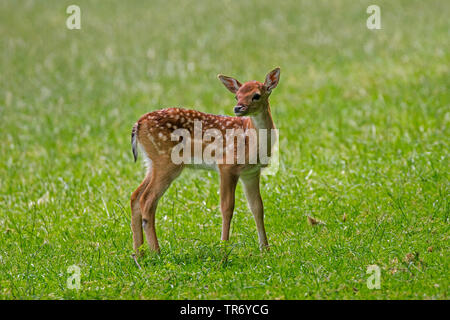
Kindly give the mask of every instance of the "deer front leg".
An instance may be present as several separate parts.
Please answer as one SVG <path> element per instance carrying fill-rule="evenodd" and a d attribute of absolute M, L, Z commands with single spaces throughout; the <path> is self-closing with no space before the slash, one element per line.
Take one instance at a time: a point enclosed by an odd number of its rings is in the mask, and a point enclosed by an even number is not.
<path fill-rule="evenodd" d="M 259 171 L 256 175 L 244 176 L 241 177 L 243 184 L 245 193 L 248 203 L 250 209 L 253 214 L 254 218 L 257 227 L 260 249 L 268 249 L 268 242 L 265 229 L 264 222 L 264 211 L 262 199 L 260 193 L 260 174 Z"/>
<path fill-rule="evenodd" d="M 235 204 L 235 191 L 236 187 L 239 177 L 231 173 L 226 170 L 220 170 L 220 198 L 221 202 L 222 224 L 222 231 L 221 240 L 228 240 L 229 236 L 230 226 Z"/>

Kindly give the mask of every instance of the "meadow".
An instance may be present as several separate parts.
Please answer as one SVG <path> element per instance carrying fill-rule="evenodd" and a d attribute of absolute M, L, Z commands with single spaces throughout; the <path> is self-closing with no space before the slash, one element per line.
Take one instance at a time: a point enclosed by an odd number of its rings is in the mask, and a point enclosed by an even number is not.
<path fill-rule="evenodd" d="M 347 1 L 266 0 L 176 1 L 27 1 L 1 0 L 0 11 L 0 299 L 447 299 L 450 281 L 449 174 L 450 66 L 450 2 L 445 0 Z M 229 243 L 220 242 L 219 178 L 216 172 L 185 170 L 160 201 L 155 221 L 162 254 L 151 254 L 145 246 L 139 269 L 132 257 L 129 197 L 145 175 L 143 163 L 134 163 L 129 139 L 133 124 L 143 113 L 169 106 L 180 106 L 210 113 L 232 115 L 235 100 L 216 77 L 219 72 L 242 81 L 263 80 L 267 72 L 280 65 L 282 79 L 270 98 L 274 121 L 280 132 L 280 167 L 276 175 L 265 176 L 261 182 L 270 252 L 259 251 L 256 228 L 239 184 Z M 72 3 L 81 7 L 81 30 L 68 30 L 66 7 Z M 381 9 L 381 30 L 369 30 L 366 25 L 368 5 L 377 4 Z M 381 269 L 380 289 L 369 289 L 367 267 L 375 264 Z M 72 264 L 80 268 L 81 288 L 72 290 L 66 285 Z M 320 220 L 322 224 L 309 225 L 307 216 Z"/>

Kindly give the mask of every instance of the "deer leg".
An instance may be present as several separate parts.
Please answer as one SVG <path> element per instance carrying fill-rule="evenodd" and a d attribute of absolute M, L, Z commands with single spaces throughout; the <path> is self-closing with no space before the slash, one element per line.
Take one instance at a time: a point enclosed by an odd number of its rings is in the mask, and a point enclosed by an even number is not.
<path fill-rule="evenodd" d="M 147 186 L 149 182 L 150 178 L 150 174 L 148 174 L 143 181 L 136 190 L 132 193 L 131 198 L 131 211 L 132 215 L 131 220 L 131 227 L 133 234 L 133 248 L 137 255 L 139 255 L 139 247 L 142 245 L 143 241 L 142 218 L 141 210 L 139 200 L 143 192 Z"/>
<path fill-rule="evenodd" d="M 170 185 L 172 181 L 176 179 L 182 170 L 181 166 L 169 165 L 166 163 L 159 166 L 153 166 L 150 182 L 149 182 L 141 196 L 140 201 L 140 206 L 142 214 L 142 225 L 145 232 L 147 241 L 151 250 L 158 252 L 160 251 L 155 228 L 155 215 L 158 201 Z"/>
<path fill-rule="evenodd" d="M 259 243 L 261 249 L 268 248 L 268 242 L 264 225 L 264 211 L 262 199 L 260 193 L 260 174 L 258 171 L 258 174 L 249 176 L 242 176 L 241 178 L 243 182 L 244 190 L 248 203 L 250 209 L 253 214 L 257 229 L 258 233 Z"/>
<path fill-rule="evenodd" d="M 220 170 L 220 197 L 221 201 L 222 225 L 222 231 L 221 240 L 228 240 L 229 236 L 230 226 L 235 204 L 235 191 L 236 187 L 239 177 L 235 175 L 224 170 Z"/>

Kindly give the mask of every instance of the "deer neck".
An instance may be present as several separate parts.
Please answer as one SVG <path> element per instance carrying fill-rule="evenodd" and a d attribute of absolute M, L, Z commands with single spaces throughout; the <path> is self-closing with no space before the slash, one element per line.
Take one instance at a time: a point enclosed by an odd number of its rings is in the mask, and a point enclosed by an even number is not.
<path fill-rule="evenodd" d="M 273 122 L 269 105 L 257 114 L 249 116 L 249 124 L 246 126 L 256 130 L 256 134 L 258 141 L 258 147 L 261 146 L 261 143 L 265 144 L 266 148 L 267 154 L 270 157 L 272 153 L 273 138 L 272 135 L 275 134 L 272 129 L 275 129 L 275 126 Z"/>
<path fill-rule="evenodd" d="M 273 122 L 269 105 L 267 105 L 267 108 L 264 108 L 263 111 L 259 112 L 259 113 L 254 115 L 250 115 L 249 120 L 250 118 L 251 127 L 252 127 L 258 130 L 261 129 L 274 129 L 275 127 Z"/>

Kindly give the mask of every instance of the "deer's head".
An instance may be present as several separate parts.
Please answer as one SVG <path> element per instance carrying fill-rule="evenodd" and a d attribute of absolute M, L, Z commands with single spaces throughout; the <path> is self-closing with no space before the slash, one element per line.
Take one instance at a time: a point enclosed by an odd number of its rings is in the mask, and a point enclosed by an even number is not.
<path fill-rule="evenodd" d="M 272 91 L 278 84 L 280 76 L 280 68 L 278 67 L 267 74 L 266 78 L 264 83 L 253 81 L 246 82 L 242 84 L 237 80 L 231 77 L 220 75 L 218 77 L 229 91 L 234 94 L 237 101 L 237 103 L 234 108 L 234 112 L 237 116 L 254 115 L 267 109 L 269 105 L 268 100 Z"/>

